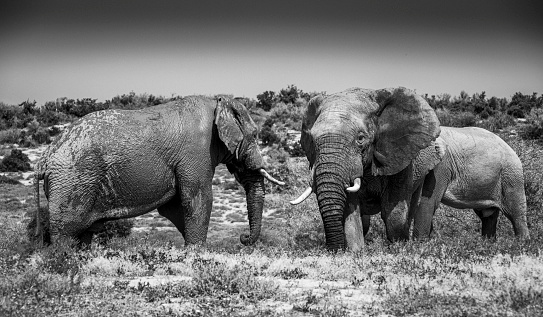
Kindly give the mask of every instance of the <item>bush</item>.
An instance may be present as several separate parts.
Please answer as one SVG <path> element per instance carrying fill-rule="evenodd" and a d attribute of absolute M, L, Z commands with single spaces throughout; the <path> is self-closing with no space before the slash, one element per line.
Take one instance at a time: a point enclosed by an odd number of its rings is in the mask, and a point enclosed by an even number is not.
<path fill-rule="evenodd" d="M 291 157 L 305 157 L 305 152 L 302 147 L 300 143 L 301 142 L 293 142 L 289 145 L 290 144 L 285 144 L 284 147 L 284 149 L 288 152 Z"/>
<path fill-rule="evenodd" d="M 26 147 L 33 147 L 39 144 L 47 144 L 51 142 L 51 139 L 48 130 L 40 126 L 40 123 L 35 119 L 27 125 L 27 131 L 22 133 L 21 132 L 22 140 L 19 145 Z"/>
<path fill-rule="evenodd" d="M 476 122 L 476 117 L 473 113 L 469 112 L 460 112 L 450 111 L 446 109 L 437 109 L 436 114 L 442 126 L 459 127 L 475 126 Z"/>
<path fill-rule="evenodd" d="M 44 110 L 43 108 L 36 116 L 36 120 L 41 124 L 39 125 L 44 126 L 46 127 L 72 121 L 73 119 L 74 118 L 62 112 L 56 111 L 55 112 L 54 108 L 50 110 L 46 106 Z"/>
<path fill-rule="evenodd" d="M 20 140 L 21 130 L 14 128 L 6 130 L 0 131 L 0 144 L 18 144 Z"/>
<path fill-rule="evenodd" d="M 17 149 L 13 149 L 10 155 L 3 158 L 0 164 L 0 172 L 6 172 L 29 171 L 31 170 L 30 161 L 27 155 L 22 152 L 22 151 Z"/>
<path fill-rule="evenodd" d="M 543 109 L 534 109 L 530 114 L 527 119 L 528 119 L 527 123 L 521 130 L 520 134 L 523 139 L 530 140 L 543 140 Z"/>
<path fill-rule="evenodd" d="M 525 116 L 525 114 L 523 110 L 520 106 L 516 105 L 513 106 L 512 106 L 507 110 L 507 114 L 512 116 L 516 118 L 524 118 Z"/>
<path fill-rule="evenodd" d="M 264 124 L 261 130 L 260 131 L 260 138 L 263 145 L 268 146 L 275 144 L 281 143 L 281 139 L 274 130 L 273 127 L 273 122 L 271 119 L 267 119 Z"/>
<path fill-rule="evenodd" d="M 258 272 L 248 265 L 244 263 L 230 267 L 224 263 L 222 263 L 209 259 L 205 259 L 198 257 L 193 261 L 194 276 L 193 281 L 192 292 L 196 295 L 211 296 L 217 298 L 222 298 L 228 295 L 236 295 L 245 300 L 255 303 L 262 300 L 273 298 L 277 292 L 278 287 L 272 282 L 263 281 L 256 276 Z"/>
<path fill-rule="evenodd" d="M 280 176 L 280 179 L 286 182 L 286 186 L 280 186 L 268 183 L 271 187 L 273 191 L 281 192 L 290 188 L 296 185 L 299 181 L 290 168 L 288 163 L 289 155 L 284 149 L 281 145 L 275 144 L 267 149 L 266 153 L 263 153 L 266 164 L 266 168 L 270 174 Z"/>
<path fill-rule="evenodd" d="M 3 175 L 0 175 L 0 184 L 14 184 L 12 185 L 20 184 L 20 182 L 15 179 L 10 178 Z"/>
<path fill-rule="evenodd" d="M 258 103 L 257 102 L 257 107 L 261 108 L 266 111 L 270 111 L 272 107 L 275 100 L 275 92 L 271 91 L 266 91 L 261 94 L 257 95 Z"/>
<path fill-rule="evenodd" d="M 511 116 L 501 112 L 497 112 L 495 115 L 491 116 L 484 120 L 479 124 L 477 126 L 481 127 L 493 132 L 498 132 L 498 131 L 511 126 L 514 126 L 516 123 L 515 119 Z"/>

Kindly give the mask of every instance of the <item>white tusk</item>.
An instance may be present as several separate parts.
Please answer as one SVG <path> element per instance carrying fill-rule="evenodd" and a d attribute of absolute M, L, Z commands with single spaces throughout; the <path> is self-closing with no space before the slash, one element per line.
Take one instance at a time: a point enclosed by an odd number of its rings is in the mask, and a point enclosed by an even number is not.
<path fill-rule="evenodd" d="M 360 178 L 356 178 L 354 181 L 354 185 L 350 187 L 348 187 L 345 189 L 349 192 L 354 193 L 359 191 L 361 185 L 361 181 Z"/>
<path fill-rule="evenodd" d="M 282 186 L 286 184 L 285 183 L 281 181 L 277 180 L 270 175 L 269 174 L 265 169 L 261 168 L 259 171 L 262 176 L 263 176 L 271 182 L 278 185 Z"/>
<path fill-rule="evenodd" d="M 295 205 L 296 205 L 304 201 L 309 197 L 312 192 L 312 188 L 310 185 L 297 199 L 290 201 L 290 204 Z"/>

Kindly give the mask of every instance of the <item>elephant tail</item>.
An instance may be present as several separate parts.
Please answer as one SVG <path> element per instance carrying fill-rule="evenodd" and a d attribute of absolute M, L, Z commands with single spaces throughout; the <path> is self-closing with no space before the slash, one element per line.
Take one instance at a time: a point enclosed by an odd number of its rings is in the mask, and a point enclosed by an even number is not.
<path fill-rule="evenodd" d="M 48 207 L 40 207 L 40 180 L 46 181 L 45 173 L 38 168 L 37 167 L 34 176 L 34 186 L 35 192 L 36 208 L 27 227 L 27 233 L 29 240 L 36 242 L 39 247 L 43 246 L 43 242 L 48 242 L 49 239 L 48 234 L 48 226 L 49 220 Z"/>

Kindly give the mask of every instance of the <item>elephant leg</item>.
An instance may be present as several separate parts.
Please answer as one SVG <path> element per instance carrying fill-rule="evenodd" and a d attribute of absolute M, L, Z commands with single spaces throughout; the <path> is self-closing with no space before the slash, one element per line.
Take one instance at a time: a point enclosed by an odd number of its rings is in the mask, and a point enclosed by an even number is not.
<path fill-rule="evenodd" d="M 182 235 L 185 240 L 185 213 L 182 207 L 182 205 L 180 200 L 179 195 L 173 196 L 175 197 L 163 205 L 157 208 L 160 215 L 166 218 L 171 221 Z"/>
<path fill-rule="evenodd" d="M 184 233 L 185 244 L 204 244 L 206 241 L 212 206 L 212 193 L 211 182 L 209 182 L 209 186 L 193 188 L 189 188 L 185 187 L 181 189 L 181 208 L 184 215 Z"/>
<path fill-rule="evenodd" d="M 362 223 L 361 219 L 360 204 L 357 198 L 354 194 L 349 194 L 348 201 L 345 207 L 344 216 L 345 241 L 347 250 L 354 252 L 358 252 L 364 250 L 364 232 Z"/>
<path fill-rule="evenodd" d="M 370 226 L 371 222 L 371 216 L 369 215 L 362 215 L 362 225 L 364 238 L 366 236 L 369 231 Z"/>
<path fill-rule="evenodd" d="M 410 207 L 411 208 L 410 213 L 414 220 L 413 235 L 413 239 L 424 239 L 429 238 L 431 233 L 433 230 L 433 218 L 435 213 L 446 190 L 446 186 L 439 186 L 438 181 L 434 172 L 435 171 L 430 171 L 426 177 L 422 186 L 414 194 L 418 196 L 411 199 L 416 203 L 412 203 Z"/>
<path fill-rule="evenodd" d="M 495 208 L 488 208 L 486 209 L 474 209 L 475 213 L 478 215 L 482 222 L 482 232 L 481 230 L 482 236 L 487 238 L 491 238 L 496 236 L 497 223 L 499 214 L 499 209 Z"/>
<path fill-rule="evenodd" d="M 509 219 L 512 224 L 515 235 L 523 239 L 529 239 L 530 237 L 529 230 L 527 224 L 527 220 L 526 216 L 527 206 L 525 194 L 523 184 L 519 184 L 521 185 L 515 186 L 519 188 L 507 187 L 503 192 L 502 202 L 503 206 L 503 212 L 505 216 Z"/>

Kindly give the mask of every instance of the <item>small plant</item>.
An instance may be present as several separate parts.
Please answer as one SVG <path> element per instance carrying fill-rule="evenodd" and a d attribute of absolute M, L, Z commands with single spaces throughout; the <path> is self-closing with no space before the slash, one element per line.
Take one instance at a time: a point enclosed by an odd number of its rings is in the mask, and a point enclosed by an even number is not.
<path fill-rule="evenodd" d="M 305 277 L 309 274 L 306 273 L 301 269 L 297 267 L 293 269 L 284 269 L 278 272 L 276 275 L 284 279 L 300 279 Z"/>

